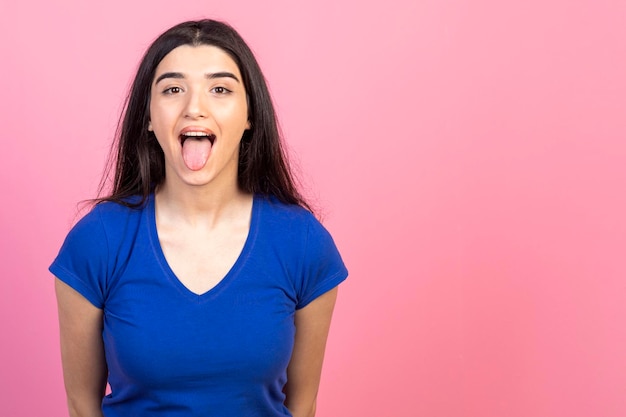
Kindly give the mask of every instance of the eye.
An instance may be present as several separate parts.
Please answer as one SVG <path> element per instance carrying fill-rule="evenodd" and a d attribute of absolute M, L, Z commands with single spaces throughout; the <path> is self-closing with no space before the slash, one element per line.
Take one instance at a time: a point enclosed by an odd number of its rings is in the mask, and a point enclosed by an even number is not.
<path fill-rule="evenodd" d="M 174 86 L 172 87 L 166 88 L 163 92 L 163 94 L 170 94 L 168 95 L 178 94 L 182 92 L 182 90 L 180 87 Z"/>
<path fill-rule="evenodd" d="M 222 86 L 217 86 L 213 88 L 212 87 L 211 91 L 216 94 L 219 95 L 223 95 L 232 92 L 232 91 Z"/>

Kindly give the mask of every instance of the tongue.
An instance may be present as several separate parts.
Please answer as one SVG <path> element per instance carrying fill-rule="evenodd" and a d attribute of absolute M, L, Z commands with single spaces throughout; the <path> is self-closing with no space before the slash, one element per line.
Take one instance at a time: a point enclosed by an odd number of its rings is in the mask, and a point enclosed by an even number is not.
<path fill-rule="evenodd" d="M 184 141 L 182 149 L 182 157 L 188 169 L 195 171 L 202 169 L 207 162 L 211 149 L 212 143 L 207 139 L 195 139 L 189 138 Z"/>

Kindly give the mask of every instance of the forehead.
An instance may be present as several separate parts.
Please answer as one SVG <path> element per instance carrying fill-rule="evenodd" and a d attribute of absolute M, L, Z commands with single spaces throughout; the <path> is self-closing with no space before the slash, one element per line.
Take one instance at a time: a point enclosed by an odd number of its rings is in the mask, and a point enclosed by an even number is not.
<path fill-rule="evenodd" d="M 211 73 L 227 71 L 236 75 L 241 79 L 239 68 L 230 55 L 220 48 L 212 45 L 200 45 L 196 46 L 188 45 L 182 45 L 172 50 L 161 60 L 156 69 L 154 76 L 154 80 L 161 74 L 167 72 L 177 72 L 187 76 L 202 76 L 207 73 Z"/>

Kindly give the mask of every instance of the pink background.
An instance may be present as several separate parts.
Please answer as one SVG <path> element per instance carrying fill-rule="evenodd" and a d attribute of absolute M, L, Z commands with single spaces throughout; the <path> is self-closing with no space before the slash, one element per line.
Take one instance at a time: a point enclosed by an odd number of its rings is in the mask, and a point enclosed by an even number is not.
<path fill-rule="evenodd" d="M 211 16 L 231 22 L 253 46 L 269 81 L 291 150 L 301 168 L 308 192 L 316 199 L 352 274 L 342 287 L 331 333 L 320 394 L 318 417 L 347 416 L 624 416 L 626 407 L 626 2 L 615 0 L 558 1 L 554 0 L 506 1 L 496 0 L 276 1 L 2 1 L 0 15 L 2 161 L 0 168 L 1 211 L 0 330 L 0 416 L 66 416 L 52 276 L 46 270 L 77 215 L 76 202 L 94 195 L 126 88 L 144 49 L 159 32 L 182 20 Z"/>

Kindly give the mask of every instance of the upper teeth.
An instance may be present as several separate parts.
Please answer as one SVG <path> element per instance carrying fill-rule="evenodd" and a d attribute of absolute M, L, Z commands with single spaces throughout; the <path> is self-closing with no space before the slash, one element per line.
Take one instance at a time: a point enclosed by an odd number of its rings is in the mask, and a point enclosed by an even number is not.
<path fill-rule="evenodd" d="M 204 136 L 209 136 L 207 133 L 203 132 L 192 131 L 190 132 L 186 132 L 181 135 L 186 136 L 191 136 L 195 137 Z"/>

